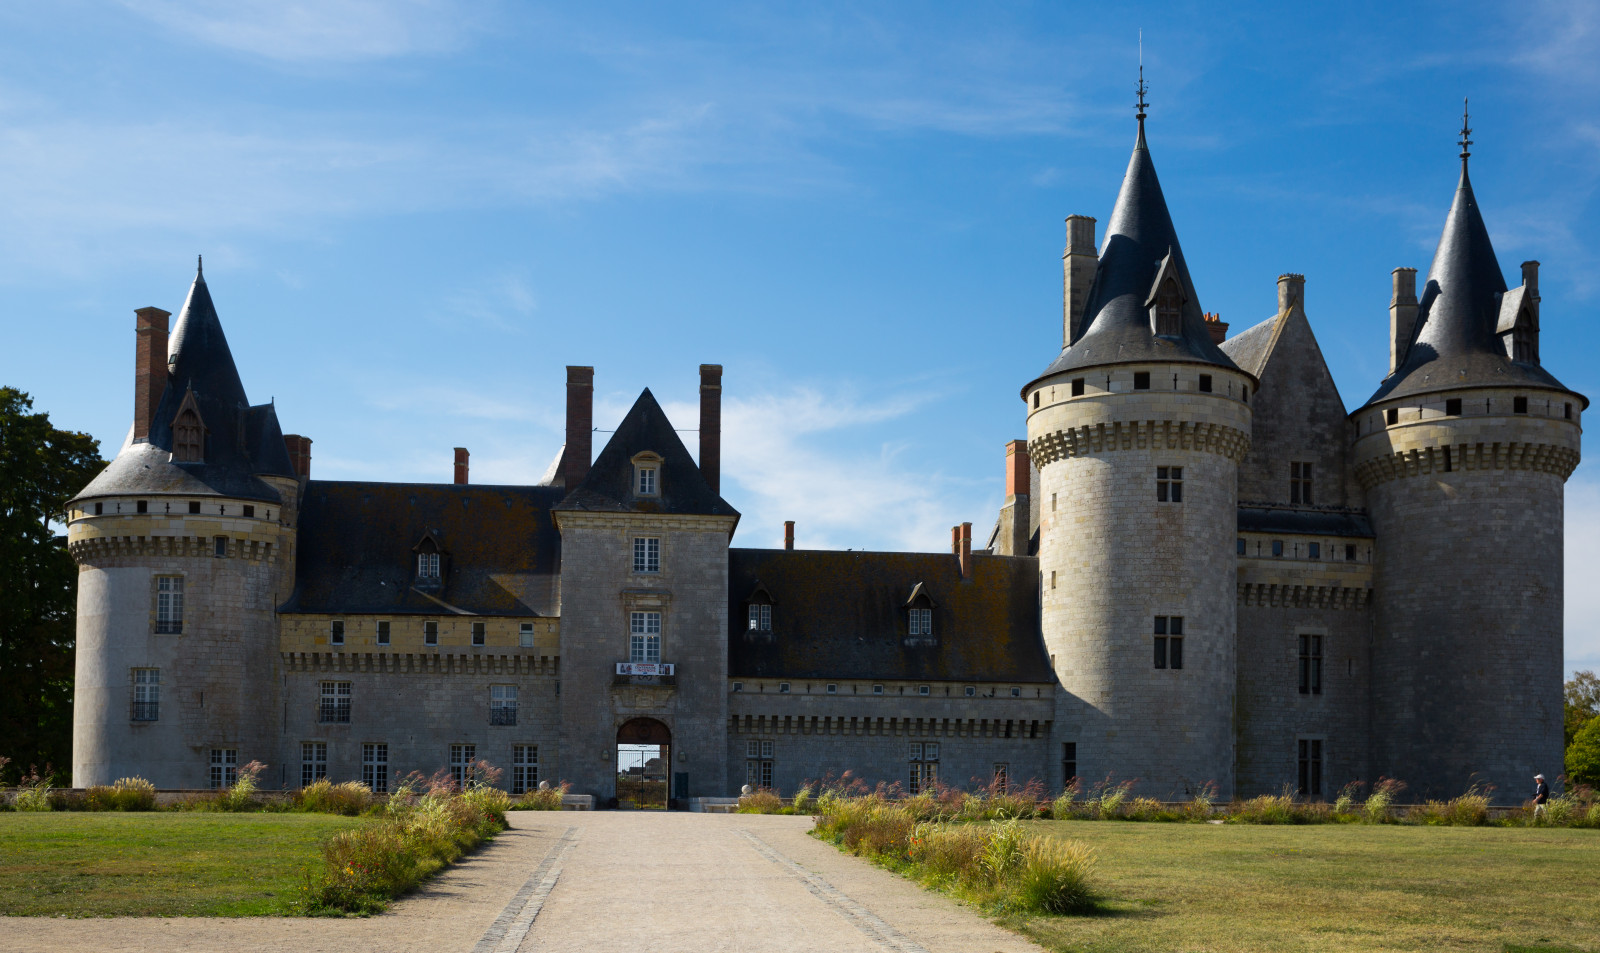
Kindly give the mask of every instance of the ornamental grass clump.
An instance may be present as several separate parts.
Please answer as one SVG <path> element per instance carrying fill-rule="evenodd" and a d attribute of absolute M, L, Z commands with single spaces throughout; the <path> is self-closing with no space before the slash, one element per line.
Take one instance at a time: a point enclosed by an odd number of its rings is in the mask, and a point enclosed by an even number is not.
<path fill-rule="evenodd" d="M 786 812 L 786 806 L 780 796 L 775 792 L 767 788 L 760 788 L 747 795 L 742 796 L 735 811 L 742 814 L 781 814 Z"/>
<path fill-rule="evenodd" d="M 120 778 L 108 786 L 92 786 L 85 791 L 84 808 L 91 811 L 150 811 L 156 808 L 155 786 L 147 780 L 139 777 Z"/>
<path fill-rule="evenodd" d="M 1467 792 L 1448 801 L 1429 800 L 1408 810 L 1405 815 L 1406 822 L 1434 826 L 1483 826 L 1489 823 L 1490 789 L 1480 791 L 1475 784 Z"/>
<path fill-rule="evenodd" d="M 511 810 L 559 811 L 563 809 L 564 798 L 570 789 L 570 783 L 562 782 L 555 786 L 551 786 L 548 781 L 540 783 L 537 788 L 526 792 L 509 806 Z"/>
<path fill-rule="evenodd" d="M 358 816 L 374 804 L 373 792 L 363 782 L 351 781 L 335 784 L 324 778 L 302 788 L 294 796 L 294 803 L 297 809 L 308 812 L 352 816 Z"/>
<path fill-rule="evenodd" d="M 1387 823 L 1392 821 L 1391 810 L 1393 803 L 1406 786 L 1405 782 L 1395 779 L 1381 777 L 1366 800 L 1363 806 L 1364 819 L 1369 823 Z"/>

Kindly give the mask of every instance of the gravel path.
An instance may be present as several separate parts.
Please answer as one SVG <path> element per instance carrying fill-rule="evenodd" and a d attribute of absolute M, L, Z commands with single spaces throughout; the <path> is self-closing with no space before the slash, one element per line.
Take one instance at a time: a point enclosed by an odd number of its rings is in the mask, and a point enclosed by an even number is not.
<path fill-rule="evenodd" d="M 162 953 L 269 950 L 500 953 L 574 951 L 697 953 L 772 951 L 872 951 L 876 953 L 1037 953 L 1039 948 L 993 925 L 973 912 L 807 836 L 809 818 L 613 812 L 513 812 L 511 828 L 485 849 L 379 917 L 361 920 L 309 919 L 85 919 L 7 918 L 0 921 L 0 951 L 158 951 Z"/>

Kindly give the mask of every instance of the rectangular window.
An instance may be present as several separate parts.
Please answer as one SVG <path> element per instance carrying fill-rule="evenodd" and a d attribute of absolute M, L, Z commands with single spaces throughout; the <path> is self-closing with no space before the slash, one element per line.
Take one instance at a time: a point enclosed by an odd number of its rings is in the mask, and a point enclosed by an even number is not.
<path fill-rule="evenodd" d="M 518 687 L 514 685 L 491 685 L 490 725 L 508 726 L 517 725 Z"/>
<path fill-rule="evenodd" d="M 1462 412 L 1462 400 L 1459 398 L 1448 398 L 1446 401 L 1445 414 L 1448 416 L 1460 416 Z"/>
<path fill-rule="evenodd" d="M 471 625 L 471 633 L 472 645 L 477 646 L 484 646 L 486 643 L 486 623 L 482 622 L 473 622 Z"/>
<path fill-rule="evenodd" d="M 1345 557 L 1346 561 L 1356 561 L 1356 546 L 1353 544 L 1346 544 L 1345 549 Z"/>
<path fill-rule="evenodd" d="M 1242 538 L 1238 538 L 1236 541 L 1236 555 L 1241 556 L 1246 555 L 1246 541 Z"/>
<path fill-rule="evenodd" d="M 1513 412 L 1516 414 L 1524 414 L 1528 413 L 1528 398 L 1524 396 L 1518 396 L 1513 398 Z"/>
<path fill-rule="evenodd" d="M 1209 393 L 1213 391 L 1212 375 L 1202 374 L 1199 377 L 1199 392 Z"/>
<path fill-rule="evenodd" d="M 343 645 L 345 624 L 343 620 L 334 620 L 330 622 L 330 638 L 329 640 L 331 645 Z"/>
<path fill-rule="evenodd" d="M 438 621 L 426 621 L 423 623 L 424 645 L 438 645 Z"/>
<path fill-rule="evenodd" d="M 876 695 L 880 695 L 884 694 L 884 686 L 880 684 L 876 684 L 872 686 L 872 694 Z"/>
<path fill-rule="evenodd" d="M 761 788 L 772 789 L 774 778 L 774 762 L 769 760 L 760 762 L 760 784 Z"/>
<path fill-rule="evenodd" d="M 965 697 L 975 697 L 976 693 L 976 686 L 969 685 L 964 687 L 964 693 Z"/>
<path fill-rule="evenodd" d="M 537 789 L 539 781 L 538 772 L 538 747 L 534 745 L 514 745 L 513 750 L 513 758 L 511 784 L 511 795 L 519 795 Z"/>
<path fill-rule="evenodd" d="M 1134 390 L 1145 390 L 1150 388 L 1150 372 L 1134 372 Z"/>
<path fill-rule="evenodd" d="M 827 694 L 837 694 L 837 683 L 828 683 L 825 690 Z"/>
<path fill-rule="evenodd" d="M 744 687 L 742 682 L 736 681 L 732 683 L 732 692 L 742 692 Z"/>
<path fill-rule="evenodd" d="M 201 504 L 197 501 L 190 501 L 188 504 L 188 512 L 191 514 L 199 514 L 201 511 Z"/>
<path fill-rule="evenodd" d="M 373 793 L 386 793 L 388 789 L 388 747 L 386 743 L 363 743 L 362 748 L 362 780 Z"/>
<path fill-rule="evenodd" d="M 774 742 L 770 740 L 764 740 L 760 742 L 761 757 L 769 759 L 774 757 Z"/>
<path fill-rule="evenodd" d="M 440 577 L 440 558 L 438 553 L 419 553 L 418 558 L 418 576 L 427 579 L 434 579 Z"/>
<path fill-rule="evenodd" d="M 1291 503 L 1309 505 L 1313 504 L 1312 487 L 1312 464 L 1308 462 L 1291 462 Z"/>
<path fill-rule="evenodd" d="M 227 557 L 228 539 L 226 536 L 216 536 L 214 539 L 214 557 L 223 558 Z"/>
<path fill-rule="evenodd" d="M 1308 545 L 1308 555 L 1310 559 L 1316 560 L 1320 559 L 1320 542 L 1310 542 Z"/>
<path fill-rule="evenodd" d="M 913 636 L 931 636 L 932 632 L 931 619 L 931 609 L 923 607 L 909 609 L 909 634 Z"/>
<path fill-rule="evenodd" d="M 376 643 L 381 646 L 386 646 L 390 644 L 390 622 L 386 620 L 376 622 Z"/>
<path fill-rule="evenodd" d="M 158 721 L 159 715 L 160 668 L 136 668 L 132 670 L 134 691 L 131 717 L 132 721 Z"/>
<path fill-rule="evenodd" d="M 915 796 L 921 792 L 922 772 L 922 764 L 918 761 L 911 761 L 908 766 L 908 774 L 907 793 L 912 796 Z"/>
<path fill-rule="evenodd" d="M 347 681 L 325 681 L 320 683 L 319 723 L 350 723 L 352 693 L 352 683 Z"/>
<path fill-rule="evenodd" d="M 243 516 L 246 518 L 254 518 L 254 506 L 250 505 L 243 505 Z"/>
<path fill-rule="evenodd" d="M 1323 772 L 1323 743 L 1321 739 L 1301 739 L 1298 741 L 1299 795 L 1307 797 L 1321 796 L 1323 792 L 1322 776 Z"/>
<path fill-rule="evenodd" d="M 637 495 L 655 495 L 657 491 L 657 470 L 653 467 L 639 467 L 637 473 L 638 477 L 637 484 Z"/>
<path fill-rule="evenodd" d="M 765 632 L 771 631 L 772 621 L 772 606 L 768 604 L 752 604 L 748 606 L 749 618 L 749 631 Z"/>
<path fill-rule="evenodd" d="M 1154 621 L 1154 668 L 1159 669 L 1181 669 L 1183 665 L 1183 617 L 1155 616 Z"/>
<path fill-rule="evenodd" d="M 930 686 L 926 685 L 922 685 L 918 686 L 918 696 L 926 696 L 930 695 Z"/>
<path fill-rule="evenodd" d="M 1303 634 L 1299 636 L 1299 694 L 1321 694 L 1323 678 L 1323 636 Z"/>
<path fill-rule="evenodd" d="M 1071 397 L 1083 396 L 1085 392 L 1085 378 L 1074 378 L 1071 383 Z"/>
<path fill-rule="evenodd" d="M 659 663 L 661 659 L 661 613 L 657 611 L 635 611 L 630 613 L 630 662 Z"/>
<path fill-rule="evenodd" d="M 148 501 L 142 500 L 136 502 L 136 513 L 141 514 L 146 514 L 148 511 Z"/>
<path fill-rule="evenodd" d="M 531 648 L 534 644 L 534 627 L 533 623 L 521 623 L 519 627 L 519 647 L 526 648 Z"/>
<path fill-rule="evenodd" d="M 637 573 L 660 573 L 660 539 L 656 537 L 636 537 L 633 542 L 633 571 Z"/>
<path fill-rule="evenodd" d="M 790 693 L 791 689 L 791 683 L 787 682 L 780 682 L 778 687 L 779 693 Z"/>
<path fill-rule="evenodd" d="M 1284 552 L 1284 543 L 1280 540 L 1273 540 L 1271 543 L 1271 552 L 1274 557 L 1282 557 Z"/>
<path fill-rule="evenodd" d="M 1070 784 L 1073 779 L 1079 776 L 1077 761 L 1076 742 L 1063 742 L 1063 784 Z"/>
<path fill-rule="evenodd" d="M 238 760 L 238 749 L 211 749 L 210 753 L 209 776 L 210 788 L 217 789 L 231 787 L 237 782 Z"/>
<path fill-rule="evenodd" d="M 1398 424 L 1399 411 L 1398 408 L 1390 408 L 1386 410 L 1386 422 L 1390 427 Z"/>
<path fill-rule="evenodd" d="M 177 634 L 182 632 L 184 601 L 184 576 L 157 576 L 156 633 Z"/>
<path fill-rule="evenodd" d="M 1009 765 L 1005 763 L 995 763 L 993 773 L 993 785 L 995 790 L 999 793 L 1005 793 L 1008 791 L 1009 769 Z"/>
<path fill-rule="evenodd" d="M 305 787 L 327 776 L 327 742 L 302 742 L 302 760 L 300 786 Z"/>
<path fill-rule="evenodd" d="M 1182 502 L 1182 467 L 1156 467 L 1157 498 L 1158 502 Z"/>
<path fill-rule="evenodd" d="M 463 788 L 470 782 L 476 779 L 476 747 L 472 744 L 451 744 L 450 749 L 450 760 L 449 764 L 452 779 L 457 786 Z"/>

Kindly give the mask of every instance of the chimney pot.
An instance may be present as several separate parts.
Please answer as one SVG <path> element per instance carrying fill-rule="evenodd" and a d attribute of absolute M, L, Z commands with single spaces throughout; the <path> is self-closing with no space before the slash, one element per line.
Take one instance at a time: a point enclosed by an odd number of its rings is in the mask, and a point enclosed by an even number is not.
<path fill-rule="evenodd" d="M 785 530 L 784 539 L 784 550 L 794 550 L 794 539 L 795 521 L 789 520 L 784 523 Z"/>
<path fill-rule="evenodd" d="M 714 493 L 720 494 L 720 426 L 721 422 L 722 366 L 715 364 L 703 364 L 699 366 L 701 382 L 700 386 L 699 465 L 702 475 Z"/>
<path fill-rule="evenodd" d="M 136 308 L 136 354 L 134 428 L 133 438 L 135 442 L 148 440 L 154 414 L 166 387 L 168 372 L 167 356 L 170 312 L 154 307 Z"/>
<path fill-rule="evenodd" d="M 1207 329 L 1214 344 L 1222 344 L 1226 339 L 1226 335 L 1230 325 L 1226 322 L 1221 322 L 1219 313 L 1206 313 L 1204 317 Z"/>
<path fill-rule="evenodd" d="M 466 447 L 456 447 L 454 451 L 454 485 L 466 485 L 469 481 L 469 453 Z"/>
<path fill-rule="evenodd" d="M 566 442 L 563 457 L 562 476 L 564 487 L 569 493 L 577 488 L 586 477 L 592 463 L 593 407 L 593 386 L 594 368 L 590 366 L 567 366 Z"/>

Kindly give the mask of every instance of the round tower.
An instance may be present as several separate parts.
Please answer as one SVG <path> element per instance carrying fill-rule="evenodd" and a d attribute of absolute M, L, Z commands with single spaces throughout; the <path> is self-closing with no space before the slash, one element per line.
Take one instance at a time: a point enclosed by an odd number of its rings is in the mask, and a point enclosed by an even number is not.
<path fill-rule="evenodd" d="M 1372 765 L 1374 773 L 1405 780 L 1412 798 L 1450 797 L 1475 784 L 1495 786 L 1497 801 L 1525 799 L 1538 772 L 1554 781 L 1563 769 L 1563 484 L 1579 461 L 1582 411 L 1588 400 L 1564 386 L 1539 365 L 1537 261 L 1523 264 L 1523 285 L 1508 290 L 1473 194 L 1464 147 L 1460 182 L 1419 303 L 1411 269 L 1395 271 L 1393 369 L 1373 397 L 1353 414 L 1355 474 L 1365 488 L 1377 541 L 1374 571 L 1375 628 L 1372 655 Z"/>
<path fill-rule="evenodd" d="M 111 464 L 68 504 L 68 547 L 79 566 L 72 784 L 82 788 L 137 774 L 162 788 L 200 788 L 229 783 L 249 760 L 277 761 L 278 749 L 276 606 L 290 594 L 298 485 L 272 406 L 249 407 L 203 278 L 197 276 L 169 344 L 165 312 L 151 307 L 138 311 L 135 419 L 129 438 Z"/>
<path fill-rule="evenodd" d="M 1080 313 L 1070 315 L 1061 356 L 1022 391 L 1027 407 L 1029 453 L 1039 470 L 1039 554 L 1043 635 L 1063 690 L 1054 733 L 1086 786 L 1113 774 L 1118 781 L 1137 779 L 1142 794 L 1183 797 L 1214 781 L 1225 798 L 1233 793 L 1236 473 L 1249 444 L 1254 379 L 1223 354 L 1207 327 L 1145 143 L 1142 111 L 1135 148 Z M 1092 244 L 1092 219 L 1069 219 L 1069 244 Z M 1073 282 L 1089 278 L 1068 268 L 1068 309 L 1075 309 Z"/>

